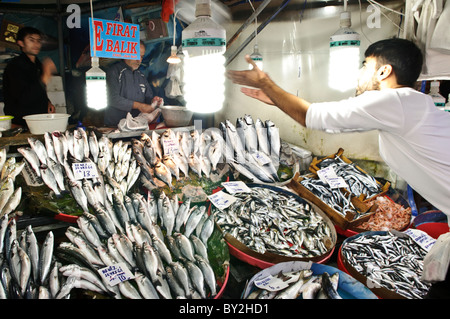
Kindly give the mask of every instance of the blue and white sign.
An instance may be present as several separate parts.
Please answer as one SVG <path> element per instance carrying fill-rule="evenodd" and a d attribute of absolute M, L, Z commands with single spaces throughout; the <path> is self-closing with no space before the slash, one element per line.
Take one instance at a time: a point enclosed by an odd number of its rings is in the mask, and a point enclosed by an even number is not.
<path fill-rule="evenodd" d="M 93 19 L 89 18 L 90 45 L 91 51 L 91 56 L 94 56 L 106 58 L 129 59 L 136 60 L 140 60 L 140 47 L 139 26 L 134 24 L 102 19 Z"/>

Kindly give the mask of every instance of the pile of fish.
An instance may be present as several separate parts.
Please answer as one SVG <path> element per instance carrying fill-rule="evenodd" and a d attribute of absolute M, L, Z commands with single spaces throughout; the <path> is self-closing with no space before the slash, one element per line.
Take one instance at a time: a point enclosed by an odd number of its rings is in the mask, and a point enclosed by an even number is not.
<path fill-rule="evenodd" d="M 121 139 L 114 144 L 108 137 L 102 136 L 98 141 L 94 130 L 88 134 L 83 128 L 77 128 L 72 132 L 68 130 L 64 133 L 57 131 L 44 133 L 44 142 L 29 136 L 28 140 L 30 147 L 23 147 L 17 148 L 37 175 L 54 193 L 59 198 L 63 193 L 70 192 L 83 211 L 89 211 L 89 205 L 95 207 L 99 201 L 104 206 L 106 206 L 107 194 L 112 194 L 111 187 L 119 188 L 125 195 L 139 178 L 140 170 L 133 156 L 129 144 L 123 143 Z M 80 163 L 88 164 L 92 169 L 83 171 L 94 175 L 75 177 L 73 164 Z"/>
<path fill-rule="evenodd" d="M 15 157 L 9 157 L 7 160 L 7 152 L 5 148 L 0 150 L 0 217 L 13 213 L 20 203 L 22 195 L 22 187 L 15 187 L 15 179 L 17 175 L 21 173 L 25 165 L 25 161 L 17 162 Z"/>
<path fill-rule="evenodd" d="M 229 120 L 219 123 L 219 127 L 222 132 L 225 142 L 224 154 L 226 162 L 230 164 L 235 170 L 249 179 L 254 183 L 273 183 L 281 181 L 277 174 L 280 163 L 281 139 L 280 140 L 279 130 L 271 120 L 267 120 L 263 122 L 258 118 L 255 122 L 250 115 L 246 115 L 242 118 L 237 118 L 235 127 Z"/>
<path fill-rule="evenodd" d="M 222 228 L 224 233 L 228 233 L 251 249 L 262 254 L 269 252 L 281 255 L 304 258 L 324 255 L 331 247 L 332 241 L 331 230 L 325 219 L 308 204 L 299 202 L 294 196 L 263 187 L 252 187 L 250 193 L 239 193 L 233 194 L 237 199 L 234 203 L 224 210 L 220 210 L 212 205 L 212 212 L 218 225 Z"/>
<path fill-rule="evenodd" d="M 262 289 L 255 286 L 255 289 L 248 295 L 246 299 L 295 299 L 299 298 L 304 299 L 342 299 L 338 292 L 339 273 L 337 272 L 330 276 L 326 271 L 320 275 L 313 275 L 313 271 L 307 269 L 303 270 L 284 273 L 281 272 L 274 277 L 282 280 L 287 287 L 277 290 Z"/>
<path fill-rule="evenodd" d="M 132 150 L 138 164 L 141 168 L 141 182 L 147 189 L 151 190 L 166 185 L 173 189 L 173 180 L 179 181 L 183 179 L 190 179 L 189 172 L 192 172 L 200 178 L 203 177 L 210 178 L 213 173 L 218 173 L 217 165 L 221 161 L 223 140 L 222 136 L 215 131 L 205 131 L 200 133 L 198 130 L 186 131 L 175 131 L 168 129 L 159 135 L 155 130 L 150 135 L 142 133 L 140 139 L 132 138 Z"/>
<path fill-rule="evenodd" d="M 343 160 L 340 156 L 335 156 L 333 159 L 329 158 L 322 161 L 317 165 L 319 169 L 323 169 L 332 165 L 337 176 L 342 177 L 348 186 L 348 190 L 355 196 L 358 197 L 364 194 L 366 198 L 370 198 L 377 195 L 381 192 L 381 187 L 374 177 L 368 174 L 363 172 L 356 167 L 354 163 L 348 163 Z"/>
<path fill-rule="evenodd" d="M 263 123 L 259 118 L 255 123 L 250 115 L 246 115 L 242 118 L 238 118 L 235 126 L 228 120 L 220 123 L 219 128 L 209 128 L 202 132 L 196 129 L 189 131 L 175 131 L 168 129 L 160 134 L 154 131 L 150 134 L 142 133 L 140 139 L 132 139 L 133 152 L 142 172 L 141 181 L 147 188 L 152 189 L 159 186 L 158 181 L 162 181 L 171 187 L 173 179 L 179 180 L 183 178 L 188 178 L 190 170 L 199 177 L 203 176 L 210 178 L 211 174 L 218 173 L 218 164 L 223 163 L 228 164 L 238 172 L 254 182 L 263 183 L 272 183 L 280 181 L 277 171 L 281 163 L 294 166 L 296 159 L 288 144 L 281 141 L 278 129 L 272 121 L 268 120 Z"/>
<path fill-rule="evenodd" d="M 423 269 L 423 260 L 427 252 L 417 244 L 408 236 L 397 236 L 391 232 L 386 232 L 386 234 L 377 234 L 363 233 L 356 238 L 343 244 L 341 248 L 344 260 L 358 272 L 370 279 L 374 285 L 385 288 L 409 299 L 421 299 L 426 295 L 430 287 L 429 284 L 421 282 L 420 279 Z"/>
<path fill-rule="evenodd" d="M 346 196 L 340 189 L 336 188 L 331 188 L 328 183 L 318 178 L 308 176 L 304 176 L 300 183 L 323 202 L 343 216 L 346 217 L 349 212 L 355 215 L 355 219 L 360 217 L 360 214 L 351 201 L 351 193 Z"/>
<path fill-rule="evenodd" d="M 47 299 L 51 296 L 56 296 L 59 292 L 61 282 L 58 275 L 59 263 L 54 261 L 54 236 L 52 232 L 48 232 L 42 245 L 39 245 L 34 232 L 30 225 L 18 236 L 16 223 L 15 219 L 7 214 L 0 218 L 1 272 L 0 299 Z"/>
<path fill-rule="evenodd" d="M 175 198 L 171 199 L 162 192 L 158 198 L 150 197 L 146 198 L 137 192 L 130 195 L 131 201 L 121 202 L 116 199 L 114 203 L 115 221 L 108 212 L 97 211 L 96 215 L 85 213 L 77 219 L 78 228 L 71 226 L 66 230 L 66 235 L 70 242 L 62 242 L 57 249 L 57 255 L 60 259 L 74 262 L 60 269 L 71 278 L 63 289 L 67 292 L 77 285 L 73 284 L 79 280 L 88 281 L 84 286 L 94 285 L 87 289 L 117 298 L 141 299 L 202 298 L 213 298 L 217 293 L 217 282 L 214 271 L 209 262 L 207 250 L 207 243 L 214 229 L 213 218 L 206 215 L 205 207 L 194 206 L 190 207 L 190 199 L 180 204 Z M 134 278 L 111 286 L 100 277 L 97 270 L 122 263 L 132 272 Z"/>

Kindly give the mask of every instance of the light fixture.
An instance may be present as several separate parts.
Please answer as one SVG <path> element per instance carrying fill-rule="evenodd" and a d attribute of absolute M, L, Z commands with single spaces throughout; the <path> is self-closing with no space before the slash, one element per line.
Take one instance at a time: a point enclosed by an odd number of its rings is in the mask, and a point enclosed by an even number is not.
<path fill-rule="evenodd" d="M 99 110 L 106 108 L 107 104 L 107 96 L 106 89 L 107 91 L 106 80 L 106 74 L 99 66 L 99 59 L 96 55 L 96 48 L 94 44 L 93 49 L 94 54 L 91 58 L 91 69 L 88 70 L 85 75 L 86 79 L 86 88 L 87 106 L 94 109 Z M 95 35 L 96 31 L 94 27 L 93 8 L 92 4 L 92 0 L 90 0 L 91 14 L 91 22 L 90 26 L 92 29 L 95 40 Z"/>
<path fill-rule="evenodd" d="M 173 1 L 174 16 L 173 17 L 173 44 L 171 47 L 171 54 L 166 61 L 171 64 L 177 64 L 181 62 L 181 60 L 177 55 L 177 47 L 175 43 L 176 35 L 176 16 L 177 12 L 181 9 L 178 9 L 175 13 L 175 1 Z"/>
<path fill-rule="evenodd" d="M 360 67 L 360 35 L 349 27 L 351 27 L 351 13 L 347 11 L 347 1 L 344 2 L 344 10 L 340 16 L 340 29 L 330 37 L 329 73 L 329 87 L 342 92 L 356 88 L 358 72 Z"/>
<path fill-rule="evenodd" d="M 250 57 L 255 63 L 260 70 L 264 69 L 263 68 L 263 58 L 260 52 L 259 51 L 258 42 L 257 35 L 258 37 L 257 26 L 257 16 L 255 16 L 255 39 L 254 50 Z M 254 12 L 256 12 L 251 0 L 248 0 Z M 249 66 L 249 69 L 253 68 L 252 67 L 251 63 Z"/>
<path fill-rule="evenodd" d="M 183 87 L 187 110 L 188 109 L 196 113 L 212 113 L 220 110 L 223 106 L 225 98 L 225 59 L 224 54 L 226 50 L 226 30 L 211 19 L 211 0 L 196 0 L 195 20 L 187 27 L 182 32 L 182 45 L 184 57 L 183 62 L 184 66 Z"/>

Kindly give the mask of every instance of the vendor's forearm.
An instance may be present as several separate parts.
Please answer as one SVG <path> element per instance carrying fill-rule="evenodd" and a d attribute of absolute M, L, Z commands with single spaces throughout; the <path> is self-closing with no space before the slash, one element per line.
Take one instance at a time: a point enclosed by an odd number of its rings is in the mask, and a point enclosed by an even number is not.
<path fill-rule="evenodd" d="M 262 81 L 260 88 L 273 102 L 277 107 L 303 126 L 307 127 L 306 126 L 306 114 L 310 103 L 307 101 L 285 91 L 275 84 L 270 78 L 267 78 Z"/>

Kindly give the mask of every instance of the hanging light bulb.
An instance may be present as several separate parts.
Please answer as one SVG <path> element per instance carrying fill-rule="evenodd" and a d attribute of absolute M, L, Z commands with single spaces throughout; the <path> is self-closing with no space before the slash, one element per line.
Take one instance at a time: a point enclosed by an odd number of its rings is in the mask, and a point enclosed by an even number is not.
<path fill-rule="evenodd" d="M 99 68 L 99 58 L 95 56 L 91 58 L 92 68 L 86 72 L 86 84 L 87 106 L 91 108 L 99 110 L 105 108 L 107 105 L 107 96 L 106 92 L 107 88 L 106 83 L 106 73 Z"/>
<path fill-rule="evenodd" d="M 211 0 L 196 0 L 196 9 L 195 13 L 196 19 L 187 27 L 182 32 L 182 44 L 184 57 L 183 61 L 184 67 L 184 75 L 183 79 L 184 85 L 184 98 L 186 102 L 186 107 L 190 110 L 197 113 L 212 113 L 221 109 L 225 99 L 225 58 L 223 54 L 226 50 L 226 30 L 211 19 Z"/>
<path fill-rule="evenodd" d="M 264 69 L 263 68 L 263 58 L 259 51 L 258 46 L 256 43 L 254 46 L 254 50 L 250 57 L 255 63 L 260 70 Z M 251 69 L 251 64 L 250 67 Z"/>
<path fill-rule="evenodd" d="M 346 11 L 346 1 L 345 4 L 345 11 L 340 14 L 340 29 L 330 37 L 329 73 L 329 87 L 336 90 L 343 92 L 356 87 L 358 73 L 360 66 L 360 38 L 359 34 L 351 29 L 351 16 L 350 12 Z"/>
<path fill-rule="evenodd" d="M 177 47 L 178 46 L 175 45 L 171 46 L 171 54 L 166 61 L 171 64 L 177 64 L 181 62 L 180 56 L 179 58 L 177 55 Z"/>
<path fill-rule="evenodd" d="M 94 54 L 91 58 L 91 69 L 88 70 L 85 75 L 86 79 L 86 88 L 87 106 L 94 109 L 98 110 L 106 108 L 107 104 L 107 93 L 106 78 L 106 74 L 99 66 L 99 59 L 96 55 L 96 50 L 94 44 L 93 49 Z M 91 12 L 91 19 L 90 28 L 92 28 L 94 39 L 96 38 L 95 35 L 96 31 L 93 25 L 94 21 L 93 17 L 93 13 L 92 0 L 90 0 Z"/>

